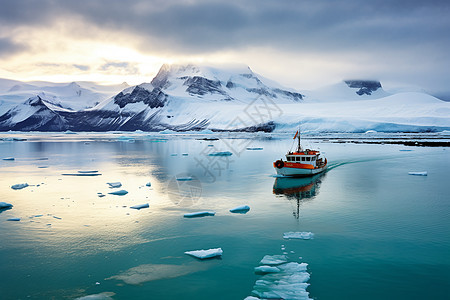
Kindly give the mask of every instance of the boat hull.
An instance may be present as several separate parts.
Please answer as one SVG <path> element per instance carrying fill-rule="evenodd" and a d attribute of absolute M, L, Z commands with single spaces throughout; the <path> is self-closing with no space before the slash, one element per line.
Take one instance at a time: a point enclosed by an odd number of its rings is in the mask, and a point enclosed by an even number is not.
<path fill-rule="evenodd" d="M 274 167 L 278 175 L 288 176 L 295 177 L 306 177 L 321 173 L 327 169 L 327 165 L 324 166 L 319 168 L 306 169 L 308 168 L 301 168 L 289 167 L 285 166 L 281 168 Z"/>

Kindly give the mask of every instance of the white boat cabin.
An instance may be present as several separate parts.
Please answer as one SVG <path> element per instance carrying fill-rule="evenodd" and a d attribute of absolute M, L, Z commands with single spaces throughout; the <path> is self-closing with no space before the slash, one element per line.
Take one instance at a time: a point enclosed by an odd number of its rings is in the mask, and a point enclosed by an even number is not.
<path fill-rule="evenodd" d="M 307 149 L 307 150 L 300 152 L 288 152 L 286 155 L 286 159 L 288 163 L 293 163 L 308 164 L 313 166 L 314 167 L 321 164 L 322 162 L 322 158 L 319 158 L 319 153 L 320 152 Z"/>

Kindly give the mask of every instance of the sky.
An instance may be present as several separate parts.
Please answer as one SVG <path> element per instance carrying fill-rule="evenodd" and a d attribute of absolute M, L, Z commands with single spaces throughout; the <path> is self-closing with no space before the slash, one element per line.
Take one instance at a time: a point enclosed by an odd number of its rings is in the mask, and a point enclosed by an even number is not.
<path fill-rule="evenodd" d="M 58 82 L 89 81 L 137 84 L 150 81 L 163 63 L 195 63 L 246 64 L 255 72 L 276 81 L 285 86 L 299 90 L 313 89 L 347 79 L 365 79 L 380 80 L 385 89 L 419 88 L 432 94 L 450 98 L 450 1 L 382 0 L 272 0 L 183 0 L 179 1 L 167 0 L 2 0 L 0 12 L 0 77 L 25 81 L 42 80 Z"/>

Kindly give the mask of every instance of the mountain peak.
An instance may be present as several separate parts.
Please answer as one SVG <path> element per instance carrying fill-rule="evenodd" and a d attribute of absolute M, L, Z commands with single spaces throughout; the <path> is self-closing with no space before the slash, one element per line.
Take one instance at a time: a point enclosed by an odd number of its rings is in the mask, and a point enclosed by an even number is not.
<path fill-rule="evenodd" d="M 379 81 L 373 80 L 344 80 L 348 87 L 358 89 L 355 93 L 361 96 L 364 95 L 370 95 L 377 90 L 382 88 L 381 84 Z"/>

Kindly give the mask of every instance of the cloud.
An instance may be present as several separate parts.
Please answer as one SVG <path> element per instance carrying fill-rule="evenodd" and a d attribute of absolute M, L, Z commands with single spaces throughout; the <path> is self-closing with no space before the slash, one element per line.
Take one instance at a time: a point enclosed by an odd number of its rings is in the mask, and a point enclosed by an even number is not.
<path fill-rule="evenodd" d="M 107 72 L 111 73 L 128 74 L 138 74 L 139 72 L 139 68 L 135 64 L 127 62 L 108 62 L 104 64 L 100 66 L 99 66 L 98 70 Z"/>
<path fill-rule="evenodd" d="M 16 43 L 9 38 L 0 38 L 0 58 L 15 54 L 22 51 L 26 50 L 27 47 L 25 45 Z"/>
<path fill-rule="evenodd" d="M 86 65 L 73 64 L 73 68 L 74 67 L 82 71 L 86 71 L 90 70 L 90 66 Z"/>

